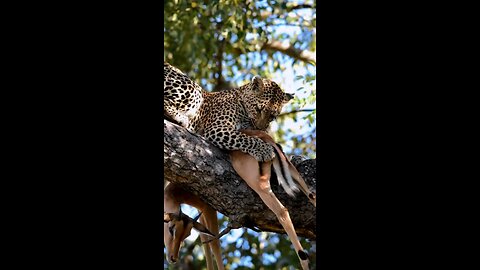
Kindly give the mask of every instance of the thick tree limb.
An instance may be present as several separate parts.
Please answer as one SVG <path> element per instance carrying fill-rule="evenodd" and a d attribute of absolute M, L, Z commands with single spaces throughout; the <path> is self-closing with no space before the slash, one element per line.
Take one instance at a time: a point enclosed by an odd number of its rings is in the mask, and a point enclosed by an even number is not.
<path fill-rule="evenodd" d="M 173 183 L 181 184 L 187 190 L 197 195 L 219 212 L 227 216 L 231 220 L 238 222 L 244 227 L 256 227 L 261 230 L 281 233 L 285 233 L 273 212 L 266 207 L 259 197 L 235 172 L 230 162 L 228 153 L 214 146 L 198 135 L 190 133 L 185 129 L 164 119 L 164 179 Z M 315 207 L 309 203 L 304 193 L 299 193 L 293 198 L 288 196 L 278 185 L 272 175 L 272 189 L 280 201 L 289 209 L 289 213 L 298 235 L 314 240 L 316 239 L 316 218 Z M 315 160 L 305 160 L 296 165 L 296 161 L 292 161 L 307 183 L 310 188 L 314 190 L 316 186 L 315 180 L 316 170 Z"/>

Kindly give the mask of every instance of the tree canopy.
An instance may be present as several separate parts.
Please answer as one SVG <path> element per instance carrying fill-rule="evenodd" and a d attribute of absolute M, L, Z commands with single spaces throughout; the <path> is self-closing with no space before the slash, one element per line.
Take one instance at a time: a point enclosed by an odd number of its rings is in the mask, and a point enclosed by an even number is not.
<path fill-rule="evenodd" d="M 316 28 L 316 1 L 243 1 L 237 0 L 197 1 L 175 0 L 164 2 L 164 60 L 179 68 L 208 91 L 219 91 L 242 85 L 256 75 L 275 80 L 286 92 L 295 93 L 295 99 L 287 105 L 282 114 L 272 126 L 270 132 L 283 147 L 287 154 L 303 155 L 309 158 L 316 158 Z M 224 257 L 227 262 L 227 269 L 299 269 L 298 257 L 286 235 L 263 232 L 259 233 L 246 229 L 238 229 L 221 238 Z M 194 242 L 187 242 L 180 254 L 194 254 L 190 263 L 194 265 L 194 269 L 202 269 L 206 268 L 202 249 L 198 239 Z M 302 245 L 310 253 L 311 268 L 315 266 L 316 242 L 301 239 Z M 226 219 L 219 213 L 221 229 L 226 226 Z M 168 269 L 177 269 L 172 265 L 164 265 Z"/>

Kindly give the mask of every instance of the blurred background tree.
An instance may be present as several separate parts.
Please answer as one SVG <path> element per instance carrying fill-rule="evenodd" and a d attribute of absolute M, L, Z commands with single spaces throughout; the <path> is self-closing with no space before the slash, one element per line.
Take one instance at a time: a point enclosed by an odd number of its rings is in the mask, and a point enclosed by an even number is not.
<path fill-rule="evenodd" d="M 302 155 L 312 159 L 316 157 L 316 1 L 252 1 L 248 0 L 196 1 L 174 0 L 164 2 L 164 60 L 179 68 L 208 91 L 219 91 L 243 85 L 257 75 L 274 80 L 287 92 L 295 94 L 295 99 L 287 105 L 269 131 L 289 155 Z M 258 233 L 243 228 L 231 232 L 222 238 L 223 255 L 228 269 L 300 269 L 297 256 L 287 236 L 270 233 Z M 165 269 L 206 269 L 202 248 L 196 233 L 191 234 L 181 251 L 184 263 L 176 266 L 169 265 L 165 262 Z M 302 246 L 309 251 L 312 268 L 316 263 L 316 249 L 315 242 L 302 239 Z M 184 211 L 191 216 L 195 215 L 196 210 L 183 206 Z M 221 229 L 226 226 L 226 218 L 219 214 Z M 193 256 L 186 256 L 189 252 Z"/>

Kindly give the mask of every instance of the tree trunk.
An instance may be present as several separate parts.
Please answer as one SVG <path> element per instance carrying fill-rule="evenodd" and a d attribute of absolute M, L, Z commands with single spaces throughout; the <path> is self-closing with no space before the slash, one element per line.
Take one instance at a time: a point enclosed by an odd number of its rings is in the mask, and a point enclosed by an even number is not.
<path fill-rule="evenodd" d="M 230 162 L 228 152 L 219 149 L 197 134 L 193 134 L 183 128 L 164 119 L 164 180 L 181 185 L 187 190 L 195 194 L 218 211 L 230 219 L 240 223 L 242 227 L 255 228 L 260 230 L 281 233 L 286 233 L 273 212 L 266 207 L 258 195 L 237 175 Z M 285 207 L 289 209 L 290 216 L 298 235 L 314 240 L 316 239 L 316 209 L 300 191 L 295 197 L 289 197 L 278 184 L 274 172 L 271 179 L 272 190 Z M 297 168 L 311 190 L 316 190 L 316 165 L 315 160 L 303 160 L 299 157 L 291 161 Z"/>

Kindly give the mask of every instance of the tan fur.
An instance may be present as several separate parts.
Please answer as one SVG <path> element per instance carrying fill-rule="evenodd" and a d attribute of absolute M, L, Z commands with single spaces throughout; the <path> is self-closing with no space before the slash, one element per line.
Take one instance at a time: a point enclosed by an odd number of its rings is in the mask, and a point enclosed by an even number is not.
<path fill-rule="evenodd" d="M 300 189 L 307 197 L 312 204 L 316 207 L 316 192 L 310 191 L 305 181 L 292 163 L 288 159 L 283 152 L 277 145 L 273 138 L 265 132 L 260 130 L 241 130 L 239 131 L 250 136 L 257 137 L 268 143 L 274 147 L 280 155 L 270 162 L 274 162 L 277 158 L 282 163 L 284 167 L 288 168 L 287 172 L 289 173 L 292 178 L 296 180 L 296 184 L 300 185 Z M 276 171 L 277 176 L 284 173 Z M 247 158 L 248 155 L 244 155 L 243 158 Z M 267 169 L 271 171 L 271 166 Z M 236 158 L 240 158 L 239 154 Z M 264 163 L 269 163 L 268 161 Z"/>
<path fill-rule="evenodd" d="M 261 163 L 262 169 L 260 170 L 258 161 L 251 156 L 240 151 L 234 151 L 230 152 L 231 161 L 233 166 L 236 171 L 244 180 L 260 197 L 265 204 L 274 212 L 293 244 L 301 263 L 302 269 L 308 270 L 308 260 L 302 260 L 298 255 L 303 249 L 297 236 L 287 208 L 285 208 L 272 191 L 270 186 L 271 168 L 273 162 L 278 162 L 277 159 L 279 159 L 288 167 L 288 171 L 295 179 L 299 183 L 302 190 L 307 196 L 312 203 L 316 206 L 316 198 L 313 192 L 310 192 L 305 182 L 296 169 L 288 160 L 272 138 L 266 132 L 255 130 L 239 130 L 248 135 L 257 137 L 270 144 L 275 147 L 280 156 L 275 157 L 274 161 L 269 161 Z M 276 170 L 277 176 L 285 173 L 277 170 Z"/>
<path fill-rule="evenodd" d="M 217 235 L 219 230 L 218 225 L 217 212 L 199 198 L 193 194 L 170 182 L 164 190 L 164 221 L 168 221 L 164 225 L 164 242 L 167 249 L 167 260 L 171 263 L 178 261 L 180 247 L 185 238 L 189 236 L 192 228 L 194 228 L 201 232 L 209 232 Z M 214 270 L 211 254 L 214 255 L 218 270 L 224 270 L 219 240 L 215 239 L 204 246 L 205 258 L 206 256 L 208 270 Z M 198 209 L 202 214 L 200 217 L 200 223 L 196 222 L 191 219 L 186 219 L 187 223 L 178 218 L 178 212 L 182 203 L 190 205 Z M 168 228 L 175 224 L 175 237 L 172 237 Z M 200 233 L 200 237 L 203 243 L 208 239 L 206 235 Z"/>

